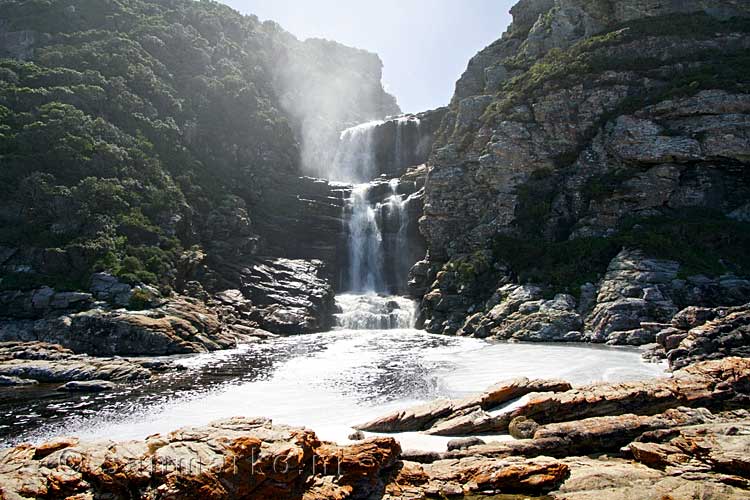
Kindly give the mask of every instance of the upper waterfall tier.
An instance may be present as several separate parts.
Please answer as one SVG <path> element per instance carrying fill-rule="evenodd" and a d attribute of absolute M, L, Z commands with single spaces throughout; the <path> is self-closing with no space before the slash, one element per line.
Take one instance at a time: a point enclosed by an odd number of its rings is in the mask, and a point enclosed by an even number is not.
<path fill-rule="evenodd" d="M 408 167 L 425 163 L 434 141 L 434 135 L 445 113 L 444 109 L 413 115 L 405 115 L 381 121 L 371 121 L 346 129 L 341 132 L 334 160 L 327 168 L 327 177 L 332 180 L 356 184 L 368 182 L 382 175 L 390 177 L 401 176 Z"/>

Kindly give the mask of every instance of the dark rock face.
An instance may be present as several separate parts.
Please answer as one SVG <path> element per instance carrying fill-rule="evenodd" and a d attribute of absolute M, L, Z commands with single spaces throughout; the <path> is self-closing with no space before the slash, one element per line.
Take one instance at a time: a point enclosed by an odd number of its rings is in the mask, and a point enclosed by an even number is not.
<path fill-rule="evenodd" d="M 577 301 L 551 314 L 541 311 L 540 297 L 527 299 L 528 305 L 496 314 L 505 285 L 528 285 L 522 275 L 536 266 L 528 262 L 523 270 L 497 256 L 497 239 L 584 247 L 598 239 L 619 237 L 634 221 L 675 219 L 685 227 L 688 246 L 691 213 L 695 212 L 719 225 L 726 220 L 745 220 L 750 191 L 747 180 L 749 105 L 746 77 L 728 74 L 726 80 L 695 84 L 691 91 L 678 90 L 681 77 L 695 82 L 698 73 L 719 63 L 724 56 L 744 53 L 750 45 L 745 27 L 750 10 L 738 2 L 603 2 L 520 1 L 513 9 L 514 22 L 502 38 L 475 56 L 457 84 L 455 96 L 443 120 L 428 165 L 423 217 L 420 222 L 428 247 L 428 259 L 412 271 L 413 293 L 422 297 L 422 321 L 430 332 L 534 340 L 584 340 L 635 345 L 653 342 L 656 333 L 680 308 L 690 305 L 739 305 L 750 299 L 746 270 L 737 262 L 711 257 L 720 270 L 709 276 L 685 275 L 688 262 L 676 260 L 654 246 L 639 254 L 638 232 L 622 244 L 626 251 L 598 268 Z M 532 278 L 548 298 L 560 293 L 579 294 L 554 284 L 554 268 Z M 685 22 L 706 28 L 680 33 L 666 27 Z"/>
<path fill-rule="evenodd" d="M 408 167 L 419 165 L 426 163 L 435 141 L 437 132 L 448 108 L 440 108 L 435 110 L 419 113 L 415 115 L 407 115 L 394 119 L 389 119 L 374 129 L 372 138 L 376 175 L 385 175 L 389 177 L 399 177 L 403 175 Z"/>
<path fill-rule="evenodd" d="M 237 288 L 241 293 L 238 299 L 238 306 L 243 307 L 244 301 L 248 299 L 253 306 L 248 318 L 256 322 L 260 328 L 279 334 L 296 334 L 309 333 L 327 330 L 332 326 L 334 307 L 334 289 L 325 278 L 325 264 L 320 261 L 312 261 L 285 259 L 263 259 L 259 258 L 245 265 L 234 263 L 223 263 L 220 268 L 222 275 L 232 280 L 225 283 L 225 287 Z"/>

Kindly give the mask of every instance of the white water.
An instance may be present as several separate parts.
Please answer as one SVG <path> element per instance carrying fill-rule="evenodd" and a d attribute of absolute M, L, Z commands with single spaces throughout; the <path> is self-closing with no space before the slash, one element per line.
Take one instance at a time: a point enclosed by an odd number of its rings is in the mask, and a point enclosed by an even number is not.
<path fill-rule="evenodd" d="M 253 360 L 275 356 L 274 363 L 263 369 L 262 375 L 251 380 L 240 374 L 209 392 L 170 394 L 170 399 L 160 403 L 150 400 L 133 403 L 125 408 L 114 406 L 98 410 L 93 416 L 66 420 L 61 425 L 47 426 L 22 437 L 35 442 L 59 434 L 71 434 L 87 439 L 142 439 L 151 434 L 168 432 L 184 426 L 201 426 L 215 420 L 236 416 L 269 416 L 275 423 L 309 427 L 323 439 L 346 443 L 353 426 L 387 413 L 441 397 L 461 397 L 480 392 L 498 381 L 521 376 L 563 378 L 577 384 L 650 378 L 663 374 L 664 365 L 644 364 L 638 351 L 631 349 L 565 345 L 489 343 L 484 340 L 430 335 L 419 331 L 397 329 L 360 331 L 345 330 L 276 340 L 270 343 L 247 345 L 235 350 L 186 357 L 180 362 L 197 373 L 238 358 L 236 366 L 250 366 Z M 395 434 L 405 448 L 444 451 L 448 438 L 434 437 L 418 433 Z"/>
<path fill-rule="evenodd" d="M 372 330 L 405 329 L 411 328 L 414 324 L 416 319 L 416 303 L 412 300 L 403 297 L 393 296 L 384 296 L 371 293 L 367 294 L 344 294 L 336 296 L 336 302 L 342 312 L 334 315 L 337 327 L 353 330 Z"/>
<path fill-rule="evenodd" d="M 350 214 L 348 224 L 349 234 L 348 238 L 349 254 L 349 292 L 378 292 L 383 291 L 383 266 L 382 235 L 378 224 L 376 207 L 370 205 L 367 198 L 369 184 L 361 184 L 353 187 L 352 193 L 348 203 L 350 207 Z"/>
<path fill-rule="evenodd" d="M 376 175 L 375 168 L 375 154 L 373 144 L 373 133 L 376 127 L 384 123 L 383 121 L 370 121 L 341 131 L 339 143 L 332 167 L 328 177 L 331 180 L 353 183 L 360 183 L 369 182 Z"/>

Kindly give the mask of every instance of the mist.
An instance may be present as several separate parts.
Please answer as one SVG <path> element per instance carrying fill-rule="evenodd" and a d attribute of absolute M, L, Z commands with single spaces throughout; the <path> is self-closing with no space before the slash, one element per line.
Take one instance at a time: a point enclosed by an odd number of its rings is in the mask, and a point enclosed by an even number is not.
<path fill-rule="evenodd" d="M 273 69 L 276 88 L 280 89 L 280 105 L 292 117 L 301 148 L 301 169 L 307 175 L 329 179 L 334 173 L 335 156 L 341 130 L 365 122 L 399 114 L 401 111 L 394 97 L 384 91 L 381 83 L 383 63 L 377 55 L 363 50 L 347 47 L 338 43 L 320 39 L 309 39 L 303 42 L 290 38 L 289 45 L 294 50 L 286 50 Z"/>

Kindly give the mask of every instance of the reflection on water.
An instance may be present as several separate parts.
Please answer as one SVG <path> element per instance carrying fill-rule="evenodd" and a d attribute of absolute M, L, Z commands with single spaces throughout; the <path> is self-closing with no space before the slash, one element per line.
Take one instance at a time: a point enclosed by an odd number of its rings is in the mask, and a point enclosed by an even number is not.
<path fill-rule="evenodd" d="M 74 434 L 85 438 L 118 439 L 142 438 L 157 432 L 165 432 L 187 425 L 202 425 L 216 419 L 234 416 L 267 416 L 279 423 L 306 426 L 314 430 L 324 439 L 345 440 L 354 424 L 361 423 L 384 413 L 438 397 L 458 397 L 477 392 L 498 381 L 519 376 L 564 378 L 575 384 L 655 377 L 662 373 L 664 366 L 643 363 L 637 350 L 564 344 L 520 344 L 492 343 L 481 340 L 430 335 L 416 330 L 343 330 L 313 335 L 279 339 L 265 343 L 246 345 L 234 350 L 176 358 L 187 370 L 158 376 L 115 392 L 90 395 L 57 393 L 52 385 L 4 390 L 0 408 L 0 436 L 6 444 L 22 441 L 38 441 L 58 434 Z"/>

